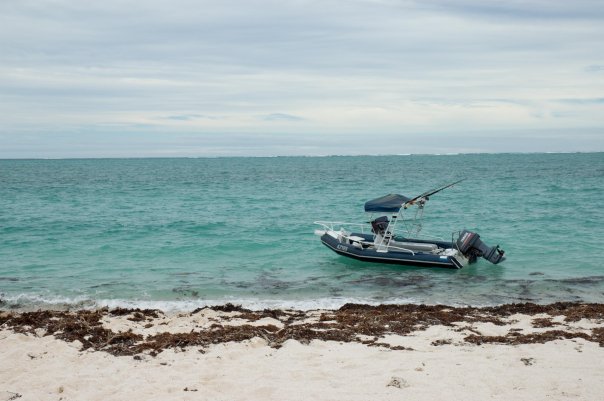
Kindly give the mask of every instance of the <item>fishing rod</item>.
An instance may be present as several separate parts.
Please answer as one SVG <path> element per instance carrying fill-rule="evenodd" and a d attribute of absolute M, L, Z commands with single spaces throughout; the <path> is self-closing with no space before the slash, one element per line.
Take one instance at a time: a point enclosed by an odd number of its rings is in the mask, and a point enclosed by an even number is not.
<path fill-rule="evenodd" d="M 420 207 L 425 203 L 425 201 L 429 200 L 429 197 L 443 190 L 453 186 L 465 180 L 467 178 L 464 178 L 457 181 L 439 188 L 428 191 L 421 194 L 407 201 L 402 205 L 405 210 L 409 205 L 414 205 L 419 199 Z"/>

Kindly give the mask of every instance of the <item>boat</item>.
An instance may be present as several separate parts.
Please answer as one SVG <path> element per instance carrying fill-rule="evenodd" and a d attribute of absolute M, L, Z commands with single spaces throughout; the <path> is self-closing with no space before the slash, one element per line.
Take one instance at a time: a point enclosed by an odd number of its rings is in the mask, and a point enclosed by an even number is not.
<path fill-rule="evenodd" d="M 347 257 L 367 262 L 387 263 L 413 266 L 436 267 L 460 269 L 477 261 L 481 257 L 496 265 L 505 259 L 505 251 L 498 246 L 491 247 L 482 242 L 479 234 L 465 229 L 452 233 L 450 242 L 438 237 L 421 234 L 423 213 L 426 205 L 431 196 L 465 180 L 462 179 L 442 187 L 425 192 L 412 198 L 397 194 L 390 194 L 365 202 L 364 211 L 371 214 L 370 221 L 365 224 L 322 221 L 315 221 L 323 228 L 315 230 L 315 234 L 319 236 L 323 244 L 338 254 Z M 372 217 L 377 213 L 378 217 Z"/>

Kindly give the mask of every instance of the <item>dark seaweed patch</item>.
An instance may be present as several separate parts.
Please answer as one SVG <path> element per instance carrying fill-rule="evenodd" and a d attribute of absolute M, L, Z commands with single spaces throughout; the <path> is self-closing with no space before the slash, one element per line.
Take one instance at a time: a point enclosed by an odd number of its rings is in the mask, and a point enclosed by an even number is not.
<path fill-rule="evenodd" d="M 159 318 L 162 312 L 156 309 L 140 309 L 138 308 L 134 309 L 120 308 L 116 308 L 109 311 L 109 315 L 114 316 L 120 316 L 133 315 L 133 317 L 128 319 L 134 321 L 142 321 L 148 318 Z"/>
<path fill-rule="evenodd" d="M 532 320 L 532 326 L 538 328 L 552 327 L 556 325 L 555 324 L 551 319 L 552 318 L 536 318 Z"/>
<path fill-rule="evenodd" d="M 508 333 L 506 336 L 485 336 L 472 334 L 466 337 L 464 340 L 470 343 L 481 345 L 487 343 L 493 344 L 494 343 L 498 344 L 513 345 L 523 344 L 542 343 L 558 340 L 580 338 L 582 338 L 588 341 L 598 341 L 587 334 L 583 333 L 576 333 L 559 330 L 552 330 L 540 333 L 522 334 L 515 332 Z"/>
<path fill-rule="evenodd" d="M 248 324 L 238 326 L 215 324 L 206 329 L 198 330 L 194 326 L 189 333 L 170 333 L 166 332 L 145 336 L 131 332 L 115 332 L 103 327 L 102 319 L 107 316 L 129 316 L 129 320 L 151 322 L 163 316 L 160 311 L 148 309 L 101 309 L 93 311 L 43 311 L 18 313 L 0 312 L 0 326 L 21 333 L 40 334 L 38 330 L 65 341 L 80 341 L 83 351 L 88 349 L 108 352 L 113 355 L 136 355 L 144 353 L 154 356 L 166 349 L 175 348 L 199 347 L 202 352 L 211 345 L 234 341 L 238 342 L 262 337 L 272 348 L 280 348 L 285 341 L 292 340 L 307 344 L 314 340 L 363 343 L 369 346 L 387 347 L 394 350 L 407 348 L 400 346 L 391 346 L 378 340 L 389 334 L 404 335 L 436 325 L 452 326 L 456 323 L 466 323 L 459 330 L 471 329 L 472 323 L 487 322 L 497 325 L 506 325 L 505 319 L 514 314 L 564 316 L 567 322 L 577 321 L 583 318 L 604 322 L 604 304 L 559 303 L 542 305 L 528 303 L 479 308 L 471 307 L 460 308 L 441 305 L 384 305 L 374 306 L 354 304 L 347 304 L 337 310 L 322 312 L 315 323 L 303 322 L 312 316 L 316 316 L 316 312 L 289 311 L 267 309 L 260 311 L 252 311 L 237 305 L 229 304 L 206 308 L 218 311 L 237 313 L 232 318 L 243 319 L 251 322 L 266 318 L 276 319 L 282 324 L 282 328 L 272 325 L 255 326 Z M 465 341 L 472 344 L 506 344 L 511 345 L 546 342 L 561 339 L 581 338 L 604 345 L 604 326 L 591 329 L 591 334 L 561 330 L 553 330 L 537 333 L 523 334 L 517 330 L 511 330 L 504 336 L 484 336 L 475 330 L 470 330 L 473 334 L 466 336 Z M 549 327 L 554 325 L 550 318 L 539 317 L 532 320 L 534 327 Z M 448 344 L 450 340 L 435 340 L 433 346 Z M 370 336 L 372 340 L 366 340 L 361 336 Z M 198 313 L 204 309 L 196 309 L 192 314 Z M 230 320 L 223 317 L 222 322 Z M 156 325 L 166 324 L 159 321 Z"/>
<path fill-rule="evenodd" d="M 569 285 L 582 285 L 599 284 L 604 282 L 604 276 L 588 276 L 586 277 L 580 277 L 560 279 L 551 279 L 545 281 L 553 281 L 551 282 L 561 283 Z"/>

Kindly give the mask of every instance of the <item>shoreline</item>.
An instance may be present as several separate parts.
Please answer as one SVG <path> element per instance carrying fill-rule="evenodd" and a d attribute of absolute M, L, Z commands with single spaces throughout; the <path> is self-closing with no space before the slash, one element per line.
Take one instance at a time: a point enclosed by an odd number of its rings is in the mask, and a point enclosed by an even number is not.
<path fill-rule="evenodd" d="M 0 401 L 19 395 L 27 399 L 173 399 L 314 399 L 329 400 L 398 399 L 405 397 L 426 401 L 448 391 L 453 399 L 587 399 L 595 399 L 604 392 L 604 304 L 560 302 L 547 305 L 526 303 L 477 308 L 439 305 L 378 305 L 345 304 L 341 309 L 304 311 L 281 309 L 250 310 L 231 304 L 201 308 L 184 313 L 144 309 L 104 308 L 92 310 L 16 312 L 0 311 L 0 384 Z"/>
<path fill-rule="evenodd" d="M 287 339 L 307 343 L 316 340 L 325 341 L 358 342 L 368 345 L 384 344 L 377 340 L 388 335 L 403 336 L 424 331 L 433 326 L 445 326 L 466 334 L 463 341 L 477 344 L 488 343 L 514 345 L 532 343 L 542 343 L 559 339 L 581 338 L 604 346 L 604 304 L 560 302 L 545 305 L 529 303 L 509 304 L 492 307 L 458 307 L 443 305 L 387 304 L 383 305 L 347 304 L 336 310 L 313 310 L 275 309 L 253 310 L 229 303 L 222 305 L 202 307 L 189 312 L 166 312 L 156 309 L 101 308 L 88 310 L 54 310 L 50 309 L 26 312 L 0 311 L 0 329 L 40 336 L 52 335 L 57 338 L 69 342 L 80 341 L 83 350 L 104 351 L 114 355 L 134 355 L 148 352 L 157 353 L 183 342 L 190 346 L 206 347 L 213 344 L 235 341 L 239 342 L 257 337 L 264 338 L 269 346 L 279 348 Z M 529 324 L 495 336 L 484 335 L 471 327 L 478 324 L 488 324 L 498 327 L 515 325 L 517 315 L 530 320 Z M 161 326 L 169 326 L 169 321 L 181 319 L 188 325 L 188 333 L 167 332 L 161 333 Z M 584 319 L 592 322 L 589 330 L 575 330 L 572 324 Z"/>

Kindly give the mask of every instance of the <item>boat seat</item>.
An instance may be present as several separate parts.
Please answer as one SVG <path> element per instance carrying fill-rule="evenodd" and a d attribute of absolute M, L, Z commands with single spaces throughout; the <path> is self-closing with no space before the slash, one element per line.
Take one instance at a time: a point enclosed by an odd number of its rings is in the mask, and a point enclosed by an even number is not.
<path fill-rule="evenodd" d="M 426 243 L 406 242 L 401 242 L 395 241 L 397 242 L 391 242 L 389 246 L 401 247 L 412 251 L 431 252 L 438 250 L 438 246 L 435 244 Z"/>
<path fill-rule="evenodd" d="M 348 237 L 350 240 L 354 242 L 365 241 L 365 238 L 358 236 L 352 235 Z"/>
<path fill-rule="evenodd" d="M 357 236 L 352 235 L 348 237 L 349 243 L 355 247 L 361 249 L 363 248 L 363 246 L 362 242 L 365 241 L 365 238 Z"/>

